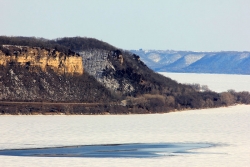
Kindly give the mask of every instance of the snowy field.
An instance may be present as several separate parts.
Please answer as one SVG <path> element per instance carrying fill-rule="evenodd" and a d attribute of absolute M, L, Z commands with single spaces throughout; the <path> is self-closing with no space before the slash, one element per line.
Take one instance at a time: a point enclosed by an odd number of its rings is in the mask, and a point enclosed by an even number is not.
<path fill-rule="evenodd" d="M 31 167 L 36 166 L 41 167 L 54 166 L 67 167 L 86 166 L 97 167 L 102 166 L 106 167 L 129 166 L 143 166 L 147 167 L 172 166 L 184 167 L 188 166 L 197 167 L 225 166 L 230 167 L 242 167 L 249 166 L 250 162 L 250 130 L 250 106 L 246 105 L 232 106 L 234 107 L 212 109 L 194 110 L 164 114 L 140 115 L 117 115 L 83 116 L 0 116 L 0 150 L 7 149 L 54 147 L 78 145 L 107 144 L 142 143 L 171 143 L 175 144 L 188 143 L 214 143 L 216 147 L 206 148 L 191 150 L 192 154 L 180 153 L 173 153 L 172 156 L 166 156 L 154 158 L 94 158 L 60 157 L 30 157 L 8 156 L 0 156 L 0 167 Z M 237 90 L 240 84 L 234 83 L 231 88 Z M 232 75 L 232 80 L 236 81 L 234 77 L 238 78 L 238 75 Z M 224 84 L 227 85 L 228 83 L 218 82 L 218 85 Z M 191 74 L 181 74 L 185 76 Z"/>

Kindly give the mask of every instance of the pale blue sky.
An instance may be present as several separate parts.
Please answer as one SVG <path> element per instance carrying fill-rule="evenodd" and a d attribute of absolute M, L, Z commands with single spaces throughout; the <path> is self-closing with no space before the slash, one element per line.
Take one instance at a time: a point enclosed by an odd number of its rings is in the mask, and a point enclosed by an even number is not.
<path fill-rule="evenodd" d="M 219 51 L 223 50 L 250 51 L 250 0 L 0 0 L 0 35 L 15 36 L 29 36 L 42 37 L 50 39 L 61 37 L 71 37 L 75 36 L 92 37 L 109 43 L 123 49 L 161 49 L 205 51 Z"/>

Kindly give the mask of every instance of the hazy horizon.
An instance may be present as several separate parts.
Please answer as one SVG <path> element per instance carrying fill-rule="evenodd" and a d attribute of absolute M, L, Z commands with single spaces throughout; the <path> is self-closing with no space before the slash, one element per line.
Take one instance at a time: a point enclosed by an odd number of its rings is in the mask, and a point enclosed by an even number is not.
<path fill-rule="evenodd" d="M 250 1 L 240 0 L 220 0 L 222 1 L 208 0 L 201 1 L 195 0 L 188 1 L 179 0 L 171 1 L 159 0 L 155 1 L 151 0 L 140 1 L 124 0 L 117 1 L 113 0 L 108 0 L 104 1 L 100 0 L 89 1 L 85 0 L 80 1 L 76 0 L 69 1 L 63 0 L 52 0 L 54 1 L 42 0 L 33 1 L 31 0 L 0 0 L 1 4 L 0 19 L 1 24 L 0 31 L 0 35 L 15 36 L 42 37 L 48 39 L 53 39 L 63 37 L 73 37 L 78 36 L 95 38 L 103 41 L 120 48 L 129 50 L 138 49 L 173 50 L 196 51 L 250 51 L 250 28 L 249 9 Z"/>

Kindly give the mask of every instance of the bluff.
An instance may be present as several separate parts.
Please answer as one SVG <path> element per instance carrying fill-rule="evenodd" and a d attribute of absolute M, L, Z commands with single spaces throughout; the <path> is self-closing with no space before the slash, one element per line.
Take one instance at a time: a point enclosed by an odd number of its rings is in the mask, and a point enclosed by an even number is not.
<path fill-rule="evenodd" d="M 12 45 L 3 45 L 0 51 L 0 100 L 8 101 L 41 102 L 94 102 L 98 100 L 100 102 L 108 101 L 112 99 L 109 91 L 86 72 L 84 73 L 82 57 L 74 52 L 68 54 L 55 50 L 57 49 L 24 46 Z"/>
<path fill-rule="evenodd" d="M 93 76 L 103 85 L 110 90 L 120 95 L 122 100 L 122 105 L 126 106 L 129 110 L 134 110 L 137 112 L 141 110 L 144 112 L 165 112 L 177 109 L 178 110 L 190 108 L 199 108 L 216 107 L 238 103 L 249 103 L 249 92 L 236 92 L 232 91 L 219 94 L 215 92 L 211 92 L 209 89 L 205 90 L 197 89 L 197 85 L 189 85 L 181 84 L 169 78 L 163 76 L 156 73 L 146 65 L 138 55 L 128 51 L 116 48 L 106 43 L 87 38 L 76 37 L 74 38 L 61 38 L 55 41 L 60 44 L 73 50 L 80 54 L 83 58 L 85 70 L 89 72 Z M 93 43 L 97 43 L 96 47 Z M 90 50 L 89 46 L 93 46 Z M 87 45 L 80 45 L 84 43 Z"/>
<path fill-rule="evenodd" d="M 191 73 L 209 73 L 230 74 L 243 74 L 250 75 L 250 52 L 245 51 L 243 52 L 232 51 L 210 52 L 202 52 L 184 51 L 162 50 L 131 50 L 134 54 L 138 54 L 141 57 L 142 61 L 155 71 L 162 72 L 177 72 L 186 73 L 184 72 Z"/>
<path fill-rule="evenodd" d="M 239 93 L 232 91 L 221 94 L 207 90 L 200 90 L 191 85 L 180 84 L 173 80 L 156 73 L 143 62 L 139 56 L 128 51 L 120 49 L 101 41 L 91 38 L 84 38 L 78 37 L 49 40 L 39 38 L 17 37 L 5 37 L 0 37 L 0 113 L 21 114 L 47 113 L 76 114 L 114 114 L 167 112 L 177 110 L 225 106 L 237 103 L 250 103 L 250 96 L 248 92 L 241 92 Z"/>
<path fill-rule="evenodd" d="M 0 50 L 0 65 L 5 66 L 9 64 L 16 64 L 20 66 L 22 66 L 30 70 L 31 71 L 33 71 L 39 68 L 43 71 L 46 72 L 48 68 L 52 69 L 55 72 L 59 74 L 76 74 L 81 75 L 83 74 L 83 70 L 82 57 L 76 54 L 66 55 L 62 52 L 57 51 L 54 49 L 42 49 L 38 47 L 17 46 L 13 45 L 3 45 L 3 51 Z M 3 52 L 5 51 L 6 53 Z"/>

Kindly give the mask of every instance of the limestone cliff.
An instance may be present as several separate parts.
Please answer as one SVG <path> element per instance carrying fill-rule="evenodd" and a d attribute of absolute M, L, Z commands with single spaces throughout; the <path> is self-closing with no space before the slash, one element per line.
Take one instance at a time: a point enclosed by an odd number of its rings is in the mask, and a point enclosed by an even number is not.
<path fill-rule="evenodd" d="M 54 49 L 42 49 L 38 47 L 15 46 L 10 45 L 4 45 L 3 47 L 7 52 L 8 53 L 4 53 L 4 52 L 0 50 L 0 65 L 6 66 L 7 65 L 12 63 L 16 63 L 18 65 L 24 66 L 31 71 L 35 71 L 36 67 L 40 67 L 44 72 L 49 68 L 53 70 L 55 72 L 59 74 L 77 74 L 81 75 L 83 74 L 83 70 L 82 57 L 79 56 L 75 54 L 69 55 L 65 55 L 64 53 L 57 51 Z"/>
<path fill-rule="evenodd" d="M 0 50 L 0 101 L 42 101 L 73 102 L 97 102 L 108 101 L 112 98 L 108 90 L 99 83 L 83 69 L 83 58 L 71 50 L 70 53 L 60 52 L 55 49 L 46 49 L 39 47 L 32 47 L 12 45 L 4 45 Z"/>

